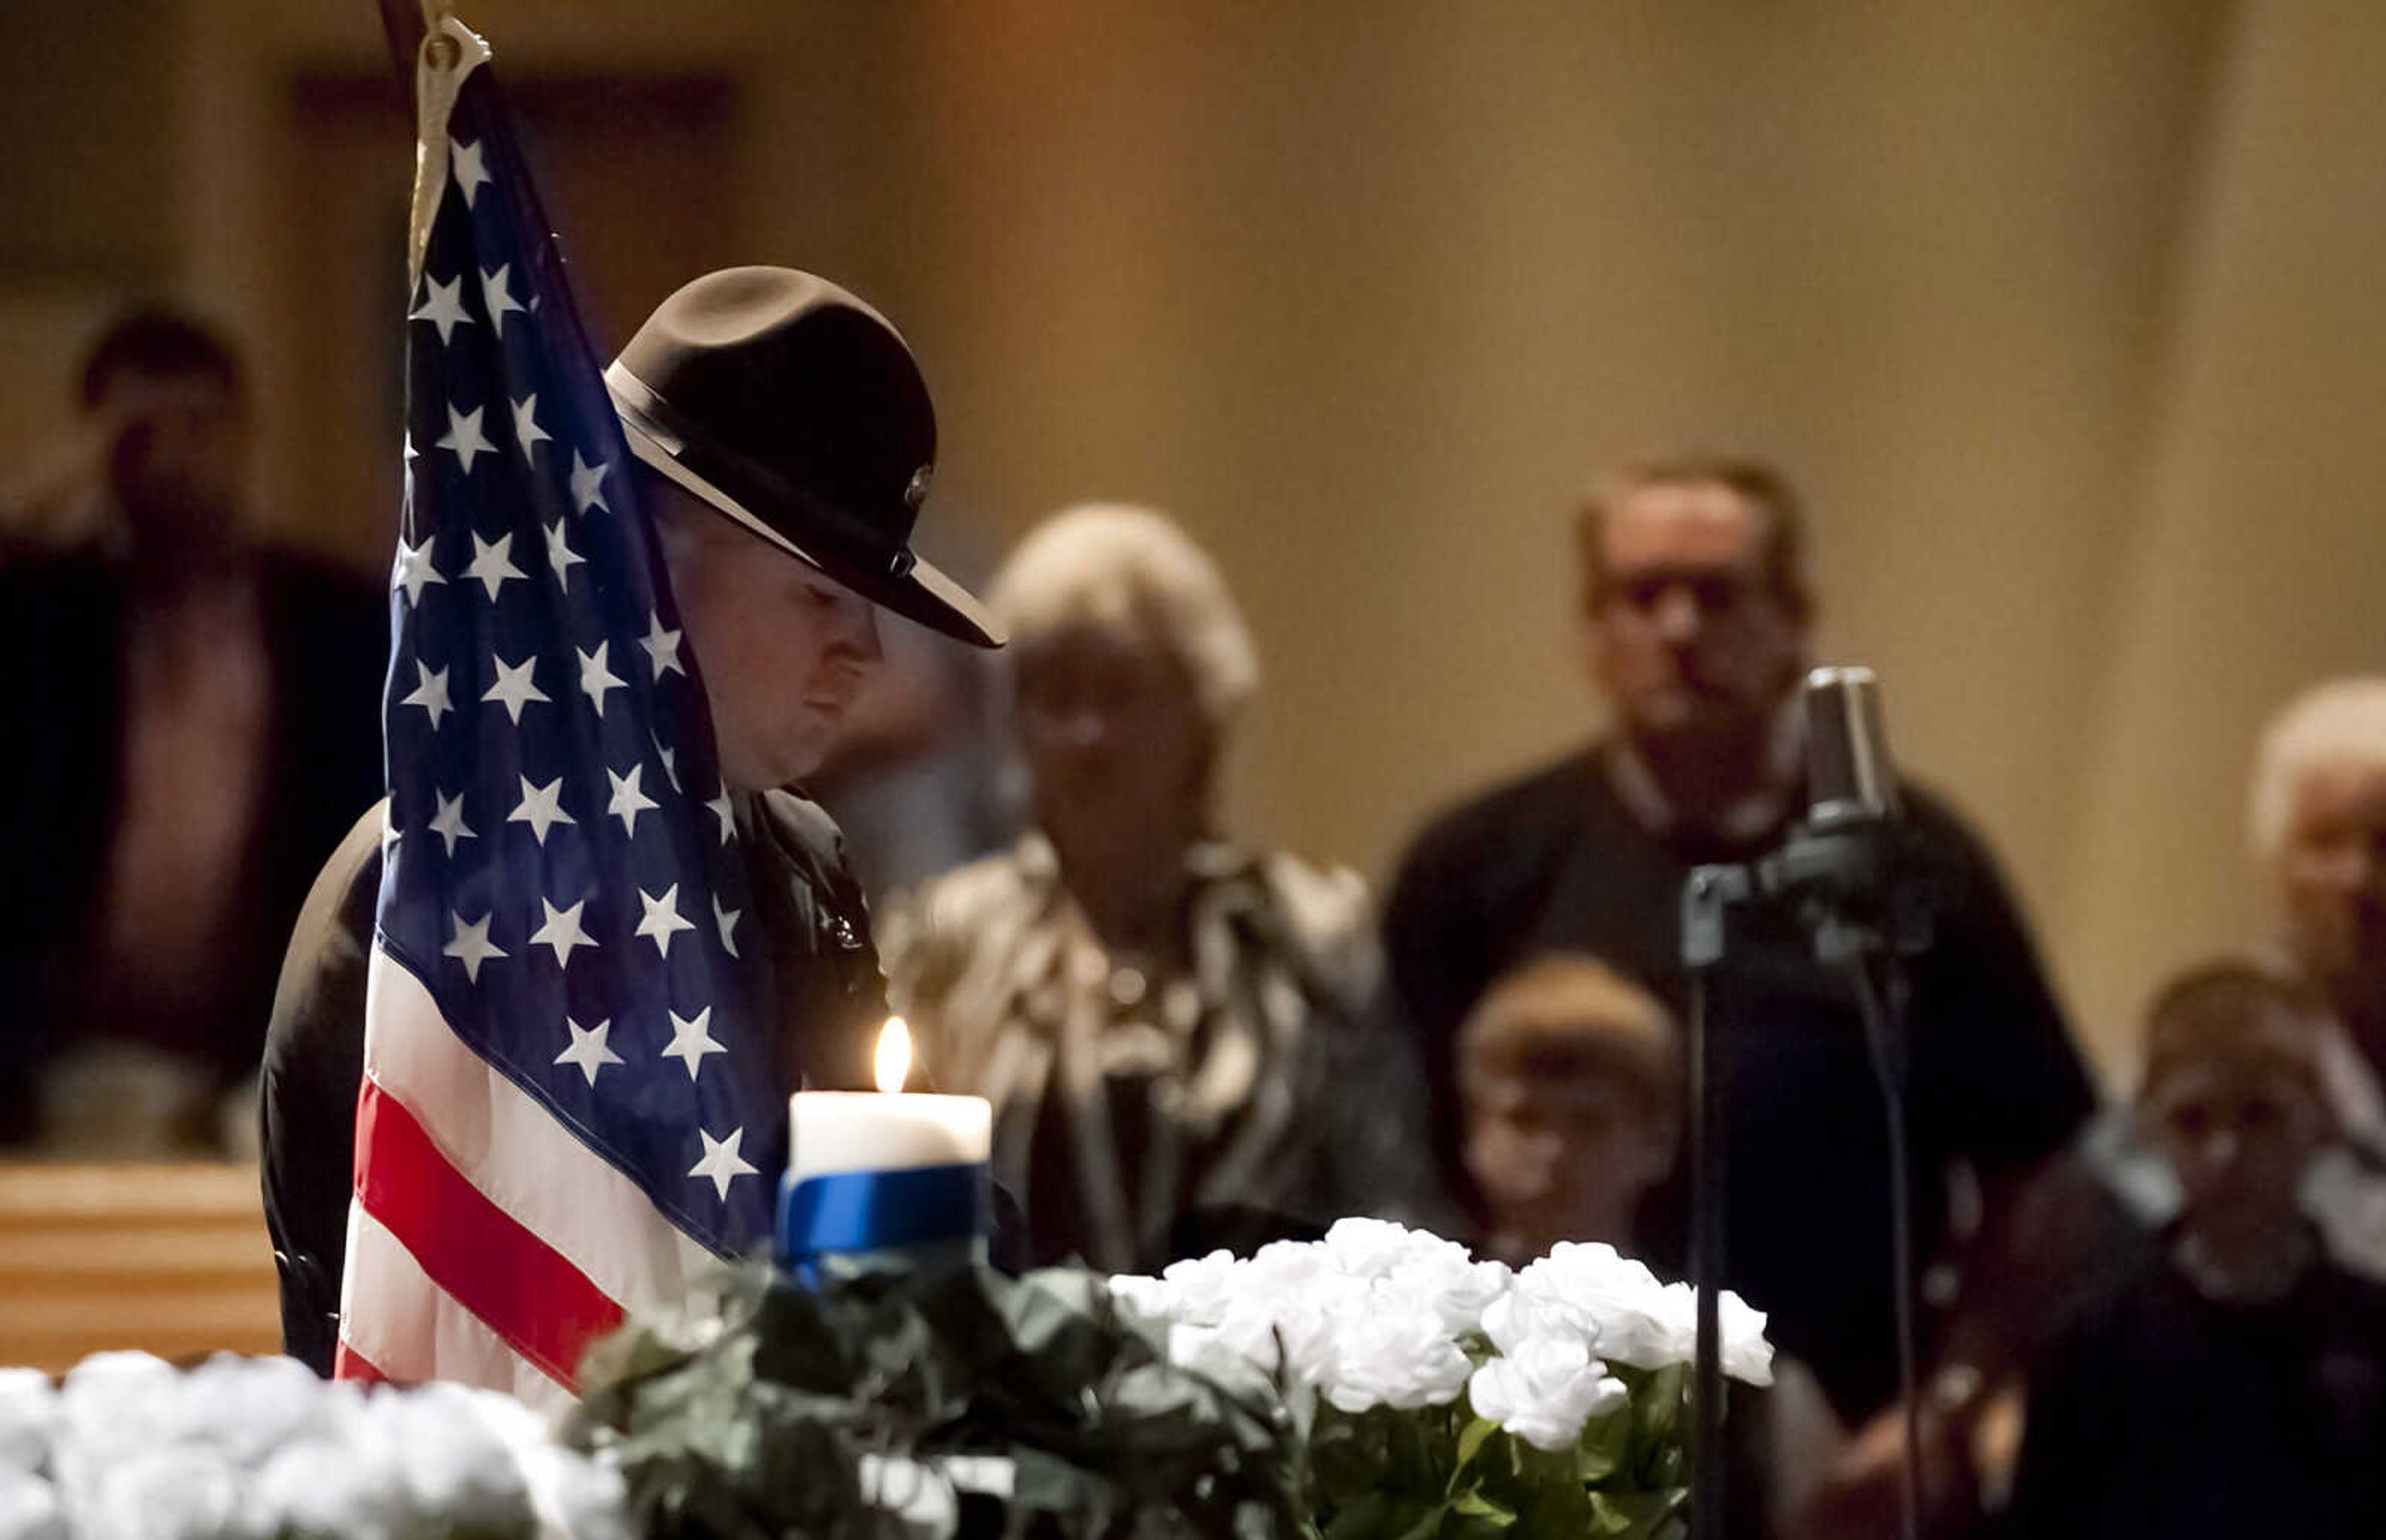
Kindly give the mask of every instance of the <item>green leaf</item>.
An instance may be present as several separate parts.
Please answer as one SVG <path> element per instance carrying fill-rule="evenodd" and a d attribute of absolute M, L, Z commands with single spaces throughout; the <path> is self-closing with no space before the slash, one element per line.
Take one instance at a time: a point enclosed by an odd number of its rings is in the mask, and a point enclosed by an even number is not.
<path fill-rule="evenodd" d="M 1477 1417 L 1470 1421 L 1460 1434 L 1457 1443 L 1457 1459 L 1462 1468 L 1475 1460 L 1490 1436 L 1501 1431 L 1499 1424 L 1488 1419 Z"/>
<path fill-rule="evenodd" d="M 1498 1501 L 1478 1488 L 1470 1490 L 1456 1499 L 1451 1505 L 1452 1511 L 1466 1517 L 1490 1519 L 1503 1525 L 1514 1522 L 1517 1514 L 1513 1509 Z"/>

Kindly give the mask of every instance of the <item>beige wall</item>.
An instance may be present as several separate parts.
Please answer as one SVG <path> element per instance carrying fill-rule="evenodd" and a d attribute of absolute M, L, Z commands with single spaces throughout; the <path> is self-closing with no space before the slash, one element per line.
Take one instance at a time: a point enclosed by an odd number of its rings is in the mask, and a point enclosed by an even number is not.
<path fill-rule="evenodd" d="M 947 444 L 931 541 L 982 555 L 1063 500 L 1136 496 L 1169 506 L 1213 546 L 1252 614 L 1272 679 L 1237 766 L 1237 810 L 1250 832 L 1382 874 L 1415 818 L 1467 786 L 1576 738 L 1594 710 L 1574 666 L 1563 519 L 1573 491 L 1602 461 L 1694 441 L 1777 454 L 1815 502 L 1826 654 L 1879 667 L 1903 757 L 1966 803 L 2006 852 L 2091 1036 L 2109 1059 L 2154 970 L 2266 924 L 2239 858 L 2238 785 L 2252 724 L 2304 676 L 2375 659 L 2367 581 L 2386 550 L 2374 517 L 2386 192 L 2371 170 L 2386 12 L 2351 0 L 2030 0 L 2010 5 L 1503 4 L 799 6 L 465 3 L 509 74 L 706 69 L 742 82 L 739 233 L 756 256 L 821 267 L 882 302 L 910 332 L 937 389 Z M 379 36 L 363 0 L 152 0 L 155 131 L 110 152 L 129 165 L 162 156 L 175 196 L 144 274 L 270 332 L 269 179 L 284 82 L 296 69 L 372 66 Z M 122 285 L 120 270 L 54 298 L 73 257 L 0 265 L 5 450 L 88 294 Z M 66 51 L 65 28 L 10 17 L 0 41 Z M 125 225 L 139 207 L 76 218 Z M 271 431 L 304 431 L 285 401 Z"/>

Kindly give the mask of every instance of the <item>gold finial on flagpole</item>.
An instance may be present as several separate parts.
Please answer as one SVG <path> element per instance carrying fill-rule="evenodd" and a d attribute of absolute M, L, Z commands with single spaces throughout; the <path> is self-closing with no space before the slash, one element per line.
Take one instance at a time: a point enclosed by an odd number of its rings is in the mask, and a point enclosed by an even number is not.
<path fill-rule="evenodd" d="M 424 59 L 433 69 L 442 71 L 452 69 L 461 57 L 461 46 L 446 31 L 446 24 L 452 15 L 452 0 L 419 0 L 425 31 Z"/>
<path fill-rule="evenodd" d="M 421 269 L 432 226 L 449 173 L 448 118 L 463 79 L 492 56 L 486 43 L 453 17 L 450 0 L 419 0 L 427 29 L 416 64 L 417 141 L 416 175 L 409 228 L 408 294 L 412 294 L 422 280 Z"/>

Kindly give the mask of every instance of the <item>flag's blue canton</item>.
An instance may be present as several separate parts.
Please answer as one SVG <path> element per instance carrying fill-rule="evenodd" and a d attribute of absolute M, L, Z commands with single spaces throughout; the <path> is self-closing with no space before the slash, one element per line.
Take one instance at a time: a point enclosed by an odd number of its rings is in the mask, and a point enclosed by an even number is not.
<path fill-rule="evenodd" d="M 424 983 L 458 1035 L 646 1191 L 675 1223 L 717 1251 L 742 1252 L 766 1242 L 786 1118 L 749 963 L 762 948 L 703 697 L 652 530 L 634 502 L 629 456 L 521 160 L 484 69 L 467 78 L 450 120 L 451 169 L 409 314 L 407 501 L 393 589 L 394 656 L 384 707 L 391 837 L 378 918 L 385 949 Z"/>

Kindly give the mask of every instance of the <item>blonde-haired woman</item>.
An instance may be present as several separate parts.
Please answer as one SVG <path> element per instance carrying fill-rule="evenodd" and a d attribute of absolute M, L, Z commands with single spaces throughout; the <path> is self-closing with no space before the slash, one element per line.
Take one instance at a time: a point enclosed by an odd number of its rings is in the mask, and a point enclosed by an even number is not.
<path fill-rule="evenodd" d="M 1015 728 L 1028 786 L 1031 832 L 1009 851 L 939 879 L 895 908 L 882 932 L 892 999 L 929 1044 L 944 1088 L 985 1094 L 997 1104 L 996 1175 L 1023 1204 L 1031 1249 L 1042 1259 L 1076 1256 L 1110 1271 L 1149 1271 L 1190 1249 L 1263 1239 L 1388 1197 L 1413 1085 L 1366 1023 L 1379 969 L 1367 900 L 1359 878 L 1229 844 L 1217 823 L 1215 789 L 1222 751 L 1260 676 L 1254 645 L 1215 565 L 1171 520 L 1149 508 L 1092 504 L 1060 512 L 1023 541 L 994 582 L 990 600 L 1010 632 Z"/>

